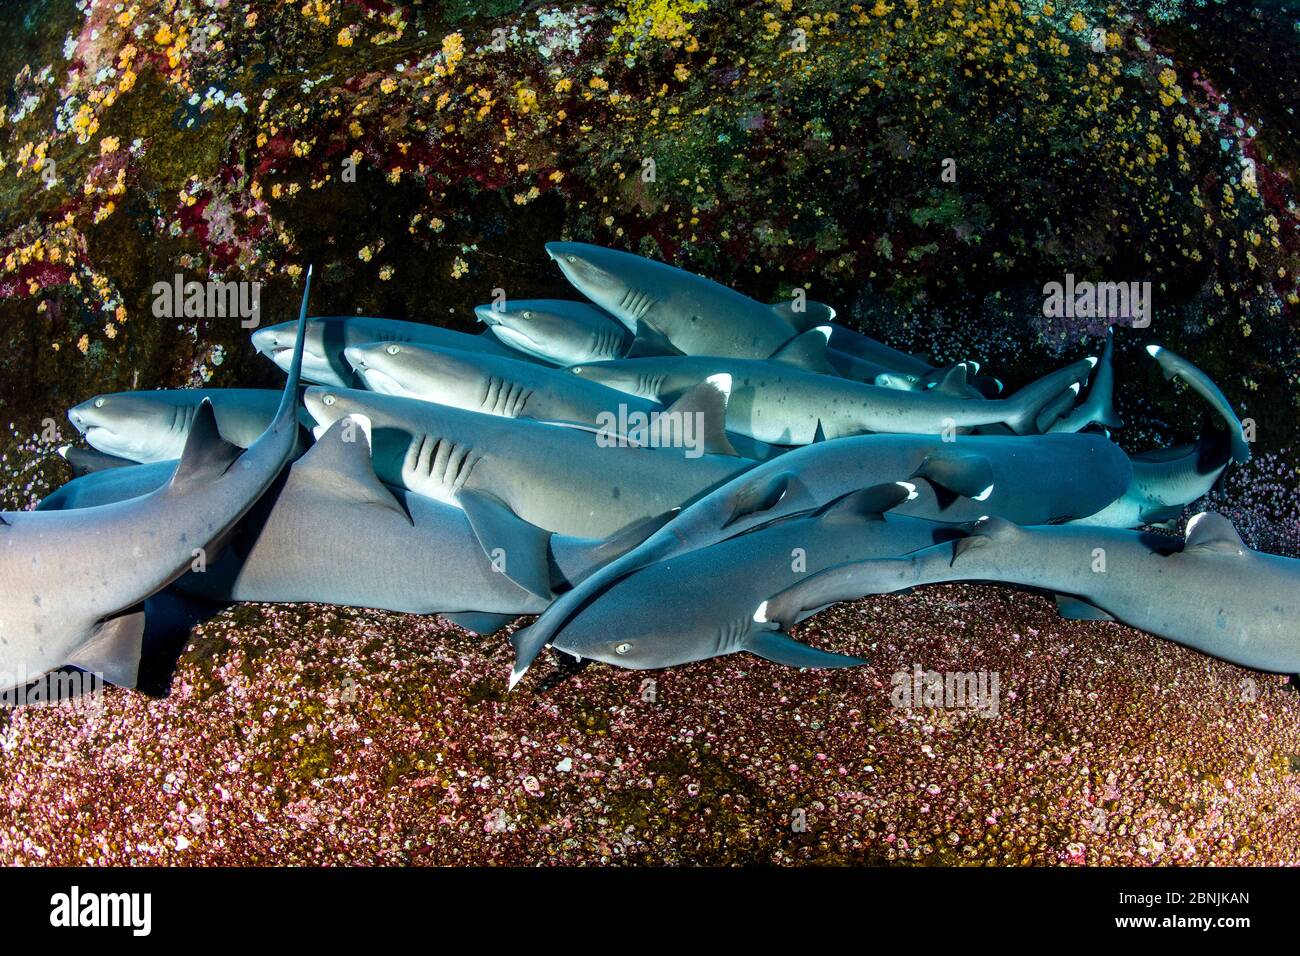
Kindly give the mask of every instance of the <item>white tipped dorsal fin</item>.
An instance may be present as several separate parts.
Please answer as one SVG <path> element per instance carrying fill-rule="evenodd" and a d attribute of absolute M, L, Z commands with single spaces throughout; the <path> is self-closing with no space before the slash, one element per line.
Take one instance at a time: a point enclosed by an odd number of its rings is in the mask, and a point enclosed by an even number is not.
<path fill-rule="evenodd" d="M 686 436 L 693 434 L 700 439 L 704 453 L 739 456 L 726 436 L 725 425 L 726 408 L 731 386 L 731 375 L 723 373 L 709 377 L 706 381 L 693 387 L 653 419 L 650 445 L 660 447 L 681 447 Z M 695 416 L 692 424 L 687 426 L 687 416 Z"/>
<path fill-rule="evenodd" d="M 797 331 L 804 331 L 833 322 L 837 314 L 834 308 L 823 303 L 807 300 L 802 303 L 803 309 L 796 310 L 796 301 L 792 299 L 773 304 L 769 308 Z"/>
<path fill-rule="evenodd" d="M 1184 553 L 1191 551 L 1211 551 L 1230 554 L 1244 555 L 1248 550 L 1230 521 L 1221 515 L 1213 512 L 1203 512 L 1192 517 L 1188 523 L 1185 536 Z"/>
<path fill-rule="evenodd" d="M 770 356 L 770 361 L 781 363 L 813 372 L 834 375 L 838 375 L 830 365 L 825 354 L 830 331 L 830 326 L 819 326 L 795 336 L 789 340 Z"/>

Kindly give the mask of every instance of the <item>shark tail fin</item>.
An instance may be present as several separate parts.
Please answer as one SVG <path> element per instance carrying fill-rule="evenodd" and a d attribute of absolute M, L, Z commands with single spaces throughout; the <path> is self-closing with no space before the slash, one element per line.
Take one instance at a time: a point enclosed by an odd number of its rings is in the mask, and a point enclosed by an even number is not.
<path fill-rule="evenodd" d="M 1097 363 L 1097 359 L 1089 357 L 1048 374 L 1021 389 L 1004 401 L 1007 412 L 1002 421 L 1018 435 L 1031 434 L 1036 429 L 1037 420 L 1045 405 L 1057 399 L 1063 391 L 1083 382 Z"/>
<path fill-rule="evenodd" d="M 293 359 L 290 365 L 282 397 L 270 430 L 280 430 L 298 419 L 298 390 L 300 386 L 309 300 L 313 273 L 313 268 L 310 264 L 307 269 L 294 347 Z"/>
<path fill-rule="evenodd" d="M 1235 413 L 1228 399 L 1208 375 L 1182 357 L 1155 343 L 1147 345 L 1147 351 L 1160 365 L 1166 379 L 1179 378 L 1205 399 L 1226 426 L 1229 440 L 1232 460 L 1238 463 L 1248 462 L 1251 454 L 1242 423 Z"/>
<path fill-rule="evenodd" d="M 1077 432 L 1094 423 L 1109 428 L 1120 428 L 1124 424 L 1114 405 L 1113 333 L 1113 328 L 1107 332 L 1106 342 L 1099 363 L 1092 376 L 1086 399 L 1071 412 L 1050 419 L 1045 411 L 1039 416 L 1039 428 L 1040 432 Z"/>

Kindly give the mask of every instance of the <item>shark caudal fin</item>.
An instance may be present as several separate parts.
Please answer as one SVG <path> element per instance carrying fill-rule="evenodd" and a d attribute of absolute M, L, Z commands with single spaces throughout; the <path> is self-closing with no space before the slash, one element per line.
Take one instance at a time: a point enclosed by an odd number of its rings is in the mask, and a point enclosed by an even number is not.
<path fill-rule="evenodd" d="M 1100 361 L 1091 378 L 1086 398 L 1074 409 L 1044 423 L 1045 413 L 1039 418 L 1040 432 L 1077 432 L 1094 423 L 1109 428 L 1120 428 L 1124 424 L 1114 405 L 1113 328 L 1108 331 Z"/>
<path fill-rule="evenodd" d="M 1214 382 L 1196 366 L 1182 357 L 1157 344 L 1147 345 L 1147 351 L 1161 367 L 1166 379 L 1180 378 L 1206 401 L 1222 420 L 1227 428 L 1232 460 L 1242 464 L 1251 458 L 1249 445 L 1245 437 L 1242 424 L 1227 398 Z"/>
<path fill-rule="evenodd" d="M 1045 405 L 1057 399 L 1063 391 L 1080 384 L 1098 363 L 1097 357 L 1088 357 L 1049 374 L 1026 386 L 1008 398 L 1001 400 L 1008 411 L 1002 421 L 1018 435 L 1035 433 L 1038 417 Z"/>

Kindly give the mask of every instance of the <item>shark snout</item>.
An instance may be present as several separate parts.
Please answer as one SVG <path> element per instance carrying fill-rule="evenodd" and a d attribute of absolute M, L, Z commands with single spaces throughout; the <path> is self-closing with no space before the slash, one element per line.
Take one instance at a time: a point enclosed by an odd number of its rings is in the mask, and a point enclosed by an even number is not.
<path fill-rule="evenodd" d="M 343 354 L 347 363 L 355 369 L 360 370 L 366 369 L 370 367 L 369 360 L 373 354 L 371 346 L 349 346 L 345 348 Z"/>

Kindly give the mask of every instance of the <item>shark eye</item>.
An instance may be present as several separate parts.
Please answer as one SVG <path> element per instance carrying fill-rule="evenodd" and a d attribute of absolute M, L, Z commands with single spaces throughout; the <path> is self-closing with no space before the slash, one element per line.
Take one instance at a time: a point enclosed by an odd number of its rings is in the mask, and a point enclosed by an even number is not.
<path fill-rule="evenodd" d="M 395 344 L 389 344 L 386 349 L 387 353 L 391 355 L 396 355 L 401 351 L 399 346 Z"/>
<path fill-rule="evenodd" d="M 523 319 L 531 319 L 533 316 L 533 312 L 530 310 L 525 310 L 522 314 Z"/>
<path fill-rule="evenodd" d="M 326 394 L 322 399 L 323 403 L 327 406 L 332 406 L 336 400 L 334 396 Z"/>
<path fill-rule="evenodd" d="M 94 407 L 98 408 L 102 408 L 104 404 L 104 398 L 97 398 L 94 402 Z"/>
<path fill-rule="evenodd" d="M 619 643 L 615 648 L 616 653 L 623 655 L 627 654 L 631 650 L 632 646 L 629 642 Z"/>
<path fill-rule="evenodd" d="M 578 374 L 580 375 L 583 371 L 583 367 L 579 366 L 574 366 L 571 370 L 574 374 Z"/>
<path fill-rule="evenodd" d="M 570 254 L 566 256 L 567 260 L 571 263 L 576 263 L 578 260 L 575 255 Z"/>

